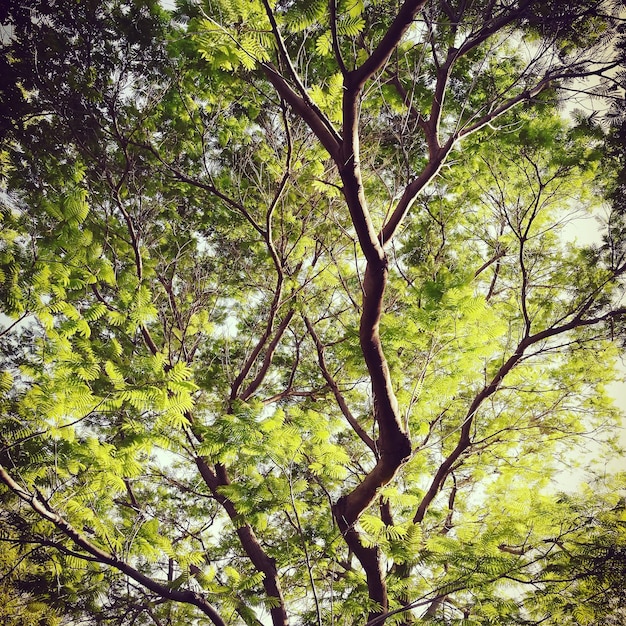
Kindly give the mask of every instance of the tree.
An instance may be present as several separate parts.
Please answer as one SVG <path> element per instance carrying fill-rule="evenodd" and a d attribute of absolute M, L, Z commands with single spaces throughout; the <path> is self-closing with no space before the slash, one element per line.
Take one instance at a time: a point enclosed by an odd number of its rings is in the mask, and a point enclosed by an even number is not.
<path fill-rule="evenodd" d="M 178 4 L 171 14 L 151 0 L 86 0 L 72 5 L 33 1 L 5 8 L 5 66 L 10 103 L 3 116 L 0 289 L 4 309 L 1 454 L 3 546 L 33 565 L 34 588 L 57 613 L 95 624 L 290 623 L 610 623 L 624 611 L 615 576 L 625 544 L 619 480 L 595 487 L 596 499 L 585 505 L 572 496 L 557 496 L 551 480 L 589 440 L 610 455 L 619 417 L 605 390 L 623 336 L 624 214 L 614 200 L 604 241 L 583 247 L 568 239 L 567 222 L 610 205 L 622 157 L 609 155 L 598 112 L 565 119 L 558 106 L 574 96 L 619 103 L 619 10 L 601 2 L 428 2 L 224 0 Z"/>

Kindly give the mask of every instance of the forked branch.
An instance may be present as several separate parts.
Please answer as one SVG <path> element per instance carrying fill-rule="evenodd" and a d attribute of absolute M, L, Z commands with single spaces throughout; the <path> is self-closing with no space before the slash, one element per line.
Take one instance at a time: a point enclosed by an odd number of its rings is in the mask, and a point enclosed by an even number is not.
<path fill-rule="evenodd" d="M 435 474 L 430 486 L 424 495 L 417 509 L 413 522 L 417 524 L 422 522 L 427 510 L 448 477 L 455 464 L 459 459 L 472 444 L 470 433 L 476 414 L 485 401 L 495 393 L 500 387 L 505 378 L 524 357 L 528 348 L 551 338 L 579 328 L 593 326 L 626 316 L 626 307 L 620 307 L 603 315 L 586 319 L 582 317 L 585 311 L 580 311 L 570 322 L 548 328 L 522 339 L 514 352 L 498 370 L 489 383 L 476 395 L 469 408 L 462 424 L 457 444 L 440 466 Z"/>

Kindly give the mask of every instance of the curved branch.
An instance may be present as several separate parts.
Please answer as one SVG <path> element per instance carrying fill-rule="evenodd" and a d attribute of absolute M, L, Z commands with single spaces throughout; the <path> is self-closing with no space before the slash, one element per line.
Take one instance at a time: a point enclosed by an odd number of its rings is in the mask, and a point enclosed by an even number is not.
<path fill-rule="evenodd" d="M 550 86 L 553 81 L 558 78 L 573 77 L 573 74 L 552 74 L 546 76 L 533 87 L 525 90 L 519 94 L 510 98 L 472 124 L 461 129 L 448 138 L 445 144 L 439 148 L 437 154 L 431 157 L 427 165 L 419 176 L 407 186 L 391 215 L 381 231 L 380 238 L 384 245 L 391 240 L 410 209 L 418 193 L 437 175 L 450 152 L 458 140 L 471 134 L 481 129 L 519 104 L 535 97 Z M 430 127 L 431 120 L 427 123 Z"/>
<path fill-rule="evenodd" d="M 281 34 L 273 12 L 269 4 L 269 0 L 262 0 L 263 5 L 270 23 L 280 58 L 286 64 L 288 71 L 300 94 L 303 100 L 306 104 L 319 120 L 326 128 L 329 133 L 336 135 L 336 131 L 328 118 L 311 99 L 292 62 Z"/>
<path fill-rule="evenodd" d="M 508 253 L 508 248 L 505 246 L 501 247 L 497 246 L 494 254 L 474 272 L 474 278 L 477 278 L 481 273 L 487 269 L 494 263 L 498 261 Z"/>
<path fill-rule="evenodd" d="M 269 369 L 276 349 L 295 312 L 292 308 L 287 314 L 277 328 L 275 336 L 269 344 L 261 366 L 258 373 L 254 379 L 239 396 L 241 400 L 246 401 L 256 391 L 263 381 Z"/>
<path fill-rule="evenodd" d="M 285 171 L 266 213 L 265 228 L 263 235 L 265 241 L 277 274 L 277 281 L 265 331 L 234 382 L 231 391 L 231 403 L 237 395 L 238 390 L 253 366 L 261 351 L 267 342 L 272 332 L 273 326 L 280 304 L 284 279 L 283 265 L 273 241 L 272 216 L 285 189 L 290 176 L 292 152 L 293 148 L 290 130 L 285 109 L 283 107 L 283 117 L 287 141 L 287 150 Z M 267 349 L 263 362 L 256 377 L 241 394 L 241 399 L 245 401 L 256 391 L 264 379 L 271 364 L 276 349 L 294 314 L 293 308 L 283 319 Z"/>
<path fill-rule="evenodd" d="M 288 626 L 288 620 L 285 608 L 285 603 L 280 584 L 276 561 L 267 555 L 250 525 L 242 520 L 233 502 L 221 492 L 221 488 L 231 484 L 224 466 L 220 464 L 216 465 L 215 471 L 202 456 L 196 456 L 195 461 L 201 475 L 216 501 L 221 504 L 231 520 L 242 546 L 251 562 L 258 571 L 264 574 L 263 585 L 268 597 L 276 599 L 277 604 L 270 608 L 273 626 Z"/>
<path fill-rule="evenodd" d="M 612 319 L 626 316 L 626 307 L 621 307 L 594 318 L 583 319 L 584 310 L 578 313 L 570 322 L 549 328 L 526 337 L 519 343 L 515 351 L 499 369 L 490 382 L 476 395 L 469 408 L 461 427 L 460 436 L 456 446 L 440 466 L 433 479 L 430 486 L 419 505 L 413 520 L 415 524 L 421 523 L 428 508 L 448 476 L 455 463 L 472 444 L 470 434 L 473 421 L 476 414 L 483 403 L 499 389 L 504 379 L 520 361 L 529 347 L 550 338 L 578 328 L 596 325 Z M 591 306 L 592 302 L 588 302 L 586 309 Z"/>
<path fill-rule="evenodd" d="M 427 122 L 426 118 L 417 110 L 413 104 L 413 98 L 404 87 L 396 74 L 389 77 L 389 82 L 395 89 L 398 94 L 401 98 L 405 107 L 407 108 L 408 116 L 414 120 L 418 126 L 423 131 L 431 157 L 435 157 L 439 146 L 436 136 L 431 131 L 431 127 Z"/>
<path fill-rule="evenodd" d="M 442 112 L 441 108 L 448 74 L 453 63 L 495 32 L 486 28 L 480 35 L 467 42 L 458 50 L 450 49 L 446 62 L 439 70 L 432 112 L 428 120 L 420 120 L 420 124 L 426 135 L 430 156 L 429 162 L 419 176 L 407 186 L 391 215 L 381 231 L 379 238 L 384 245 L 392 239 L 419 192 L 435 177 L 457 141 L 483 128 L 519 104 L 533 99 L 552 85 L 554 81 L 595 76 L 611 68 L 615 64 L 608 64 L 597 70 L 586 70 L 582 67 L 577 71 L 563 71 L 562 69 L 548 73 L 533 86 L 508 99 L 472 123 L 458 130 L 450 136 L 444 145 L 439 148 L 436 136 L 436 127 Z M 508 24 L 518 17 L 518 13 L 508 16 L 502 25 Z M 500 24 L 504 18 L 496 21 Z"/>
<path fill-rule="evenodd" d="M 333 508 L 333 513 L 346 542 L 359 560 L 365 571 L 370 598 L 380 606 L 379 610 L 370 613 L 369 620 L 388 610 L 387 588 L 381 566 L 378 547 L 364 546 L 355 525 L 362 512 L 370 506 L 376 497 L 380 488 L 388 483 L 394 478 L 402 464 L 410 458 L 411 443 L 401 424 L 395 395 L 388 366 L 382 347 L 379 331 L 383 297 L 388 273 L 386 259 L 382 262 L 367 264 L 363 284 L 363 305 L 359 333 L 362 352 L 370 375 L 374 400 L 374 413 L 379 432 L 377 444 L 379 455 L 376 465 L 350 493 L 341 497 Z"/>
<path fill-rule="evenodd" d="M 350 73 L 350 85 L 358 92 L 368 79 L 384 65 L 398 45 L 418 14 L 426 4 L 426 0 L 406 0 L 398 12 L 396 17 L 375 49 L 362 65 L 354 71 Z"/>
<path fill-rule="evenodd" d="M 333 158 L 337 158 L 341 141 L 341 137 L 330 123 L 325 122 L 325 116 L 321 116 L 317 113 L 315 105 L 311 106 L 309 100 L 296 93 L 276 67 L 271 62 L 262 62 L 261 66 L 267 78 L 272 84 L 280 96 L 304 122 L 308 125 L 327 151 Z"/>
<path fill-rule="evenodd" d="M 351 412 L 336 382 L 330 373 L 327 366 L 324 355 L 324 351 L 325 347 L 319 338 L 311 321 L 305 316 L 304 321 L 316 347 L 320 369 L 324 378 L 331 389 L 338 405 L 347 421 L 355 432 L 374 454 L 378 455 L 375 442 L 372 439 L 358 422 Z"/>
<path fill-rule="evenodd" d="M 406 216 L 418 194 L 425 186 L 433 180 L 440 170 L 445 160 L 455 144 L 455 138 L 450 138 L 438 151 L 434 158 L 431 158 L 422 172 L 415 180 L 408 184 L 396 206 L 396 207 L 383 227 L 380 234 L 380 239 L 385 246 L 392 240 L 405 216 Z"/>
<path fill-rule="evenodd" d="M 546 73 L 533 87 L 529 87 L 520 93 L 506 100 L 499 106 L 490 111 L 473 123 L 459 130 L 455 135 L 456 139 L 460 139 L 481 129 L 520 103 L 530 100 L 538 95 L 546 89 L 553 85 L 555 81 L 580 79 L 603 75 L 604 72 L 613 69 L 619 65 L 619 63 L 608 63 L 599 69 L 595 70 L 586 70 L 585 66 L 581 66 L 579 71 L 570 70 L 565 72 L 563 68 Z"/>
<path fill-rule="evenodd" d="M 221 617 L 215 608 L 202 596 L 195 592 L 187 590 L 183 591 L 171 588 L 147 576 L 116 556 L 107 552 L 94 544 L 90 540 L 77 530 L 41 498 L 36 494 L 32 494 L 20 486 L 9 474 L 4 467 L 0 464 L 0 480 L 16 495 L 23 501 L 29 504 L 38 515 L 52 523 L 56 528 L 99 563 L 113 567 L 131 578 L 141 585 L 165 599 L 193 605 L 202 611 L 217 626 L 226 626 L 226 622 Z M 91 560 L 88 556 L 86 560 Z"/>
<path fill-rule="evenodd" d="M 150 151 L 159 161 L 163 165 L 173 174 L 176 179 L 187 184 L 191 185 L 208 192 L 220 199 L 228 206 L 234 209 L 242 215 L 261 236 L 265 237 L 266 234 L 264 230 L 256 221 L 243 205 L 222 192 L 213 184 L 205 183 L 189 176 L 164 160 L 153 146 L 145 144 L 138 144 L 142 147 Z"/>

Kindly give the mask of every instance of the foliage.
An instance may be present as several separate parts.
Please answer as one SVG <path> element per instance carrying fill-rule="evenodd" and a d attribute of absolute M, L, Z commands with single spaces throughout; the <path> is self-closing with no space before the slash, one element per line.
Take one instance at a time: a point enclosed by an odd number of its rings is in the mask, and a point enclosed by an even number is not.
<path fill-rule="evenodd" d="M 607 392 L 624 342 L 624 309 L 623 102 L 609 74 L 623 53 L 616 8 L 596 2 L 445 2 L 181 0 L 169 11 L 153 0 L 83 0 L 70 4 L 32 1 L 3 8 L 4 111 L 0 127 L 0 284 L 1 318 L 0 438 L 2 598 L 18 623 L 155 624 L 476 624 L 613 624 L 623 619 L 624 476 L 603 476 L 604 462 L 616 455 L 620 415 Z M 604 238 L 585 246 L 573 240 L 570 224 L 607 213 Z M 615 125 L 608 130 L 599 113 L 565 115 L 560 105 L 591 91 Z M 590 485 L 563 489 L 558 479 L 580 460 Z"/>

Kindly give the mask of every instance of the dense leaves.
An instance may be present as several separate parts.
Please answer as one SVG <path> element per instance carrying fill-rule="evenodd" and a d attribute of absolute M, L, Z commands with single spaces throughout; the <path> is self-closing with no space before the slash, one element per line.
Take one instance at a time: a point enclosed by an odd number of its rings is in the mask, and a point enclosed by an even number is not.
<path fill-rule="evenodd" d="M 603 473 L 605 462 L 617 455 L 620 415 L 607 392 L 624 340 L 623 96 L 614 70 L 622 54 L 618 6 L 594 2 L 338 2 L 219 0 L 178 3 L 168 10 L 152 0 L 11 3 L 3 10 L 0 231 L 0 394 L 0 568 L 7 615 L 22 624 L 383 624 L 618 624 L 624 617 L 624 479 Z M 597 234 L 578 244 L 575 227 L 603 221 Z M 573 109 L 580 98 L 592 114 Z"/>

